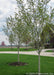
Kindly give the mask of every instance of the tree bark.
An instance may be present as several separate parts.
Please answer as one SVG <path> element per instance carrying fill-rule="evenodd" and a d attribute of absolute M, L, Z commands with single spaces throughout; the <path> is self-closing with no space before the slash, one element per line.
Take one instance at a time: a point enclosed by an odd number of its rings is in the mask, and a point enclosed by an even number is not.
<path fill-rule="evenodd" d="M 38 46 L 38 75 L 40 75 L 40 51 L 41 53 L 40 49 L 39 40 L 38 38 L 37 48 Z M 39 37 L 39 36 L 38 35 L 38 37 Z"/>
<path fill-rule="evenodd" d="M 26 43 L 26 50 L 27 48 L 27 41 Z"/>
<path fill-rule="evenodd" d="M 12 42 L 11 44 L 11 51 L 12 49 Z"/>
<path fill-rule="evenodd" d="M 40 52 L 39 50 L 38 57 L 38 75 L 40 75 Z"/>
<path fill-rule="evenodd" d="M 18 48 L 18 63 L 19 61 L 19 46 Z"/>
<path fill-rule="evenodd" d="M 18 43 L 17 49 L 18 47 L 18 63 L 20 61 L 19 56 L 19 52 L 20 44 L 20 40 Z"/>

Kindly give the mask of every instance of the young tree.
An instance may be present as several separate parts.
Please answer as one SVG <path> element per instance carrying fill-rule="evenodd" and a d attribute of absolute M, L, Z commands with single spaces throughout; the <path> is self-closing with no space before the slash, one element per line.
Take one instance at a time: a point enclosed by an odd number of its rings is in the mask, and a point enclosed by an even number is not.
<path fill-rule="evenodd" d="M 27 27 L 29 30 L 31 34 L 31 37 L 32 37 L 32 43 L 34 39 L 35 41 L 37 41 L 38 55 L 39 56 L 39 59 L 38 59 L 39 62 L 38 63 L 38 65 L 39 67 L 38 67 L 38 73 L 39 73 L 39 75 L 40 75 L 40 52 L 41 52 L 42 48 L 40 48 L 44 46 L 44 44 L 42 43 L 40 35 L 41 36 L 41 33 L 42 33 L 43 29 L 47 22 L 48 23 L 49 21 L 48 21 L 48 17 L 50 16 L 48 15 L 48 6 L 47 6 L 50 0 L 26 0 L 25 4 L 24 4 L 25 6 L 23 6 L 23 4 L 24 3 L 23 0 L 17 0 L 17 4 L 23 17 L 22 18 L 24 20 L 25 25 L 27 25 Z M 44 35 L 42 35 L 44 39 Z M 41 42 L 41 45 L 39 44 Z M 28 13 L 28 14 L 27 14 Z M 28 27 L 29 27 L 29 28 Z"/>
<path fill-rule="evenodd" d="M 48 18 L 49 20 L 48 10 L 47 6 L 48 8 L 47 4 L 48 4 L 50 0 L 25 0 L 27 1 L 23 0 L 25 1 L 21 0 L 15 0 L 17 1 L 18 11 L 19 12 L 15 13 L 15 16 L 13 21 L 10 22 L 14 24 L 13 25 L 11 24 L 7 26 L 12 29 L 9 30 L 13 30 L 11 31 L 15 34 L 15 38 L 18 38 L 14 40 L 17 40 L 18 54 L 18 63 L 19 61 L 19 51 L 20 43 L 22 40 L 24 36 L 26 41 L 28 40 L 28 37 L 29 39 L 31 35 L 31 38 L 32 42 L 35 41 L 37 42 L 37 45 L 36 45 L 38 49 L 38 58 L 39 56 L 38 61 L 38 71 L 39 75 L 40 75 L 40 53 L 42 49 L 43 48 L 40 48 L 44 46 L 44 42 L 42 43 L 41 39 L 41 34 L 43 30 L 43 29 L 47 23 L 47 26 L 49 21 Z M 44 32 L 44 35 L 42 35 L 43 39 L 45 35 L 45 34 Z"/>
<path fill-rule="evenodd" d="M 19 50 L 22 39 L 22 37 L 24 26 L 23 22 L 21 18 L 21 13 L 19 12 L 17 13 L 15 13 L 14 24 L 12 28 L 12 30 L 15 35 L 15 42 L 17 42 L 18 55 L 18 63 L 20 61 L 19 56 Z"/>

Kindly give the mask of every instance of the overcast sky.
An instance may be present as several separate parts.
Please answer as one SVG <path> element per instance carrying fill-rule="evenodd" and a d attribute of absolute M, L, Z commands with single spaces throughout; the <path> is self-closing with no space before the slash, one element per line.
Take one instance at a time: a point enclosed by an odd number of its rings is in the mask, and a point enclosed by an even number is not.
<path fill-rule="evenodd" d="M 6 22 L 6 18 L 10 15 L 14 15 L 14 11 L 15 12 L 17 7 L 16 0 L 0 0 L 0 45 L 3 40 L 7 46 L 9 44 L 7 36 L 6 36 L 2 30 L 3 25 L 6 25 L 5 20 Z M 50 4 L 48 4 L 54 8 L 54 0 L 51 0 Z"/>

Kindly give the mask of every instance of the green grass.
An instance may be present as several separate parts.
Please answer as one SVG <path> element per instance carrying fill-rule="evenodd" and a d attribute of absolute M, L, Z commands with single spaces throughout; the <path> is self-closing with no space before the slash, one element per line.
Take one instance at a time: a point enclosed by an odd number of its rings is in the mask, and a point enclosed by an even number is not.
<path fill-rule="evenodd" d="M 0 48 L 0 51 L 17 51 L 17 48 L 12 48 L 14 49 L 8 48 Z M 24 50 L 27 48 L 20 48 L 20 51 L 34 51 L 38 49 L 36 49 L 28 48 L 28 50 Z"/>
<path fill-rule="evenodd" d="M 53 50 L 48 50 L 45 52 L 54 52 Z"/>
<path fill-rule="evenodd" d="M 38 56 L 32 55 L 20 55 L 20 60 L 21 62 L 25 62 L 29 64 L 28 65 L 22 66 L 10 66 L 6 63 L 16 62 L 17 60 L 17 54 L 0 54 L 0 75 L 25 75 L 25 73 L 34 73 L 38 72 Z M 40 58 L 41 62 L 41 73 L 54 73 L 54 57 L 47 57 L 41 56 L 41 60 Z"/>

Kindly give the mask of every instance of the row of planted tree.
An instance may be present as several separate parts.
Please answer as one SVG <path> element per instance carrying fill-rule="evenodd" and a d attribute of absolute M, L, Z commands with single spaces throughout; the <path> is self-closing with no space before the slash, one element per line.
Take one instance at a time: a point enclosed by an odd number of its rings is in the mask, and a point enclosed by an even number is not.
<path fill-rule="evenodd" d="M 35 40 L 36 42 L 36 46 L 38 50 L 39 60 L 39 65 L 38 63 L 39 67 L 38 71 L 40 74 L 40 53 L 43 47 L 46 40 L 50 38 L 47 36 L 49 34 L 49 30 L 48 32 L 49 28 L 52 32 L 53 34 L 54 32 L 52 26 L 54 27 L 53 24 L 54 26 L 53 21 L 54 17 L 53 19 L 54 15 L 54 8 L 53 8 L 48 5 L 50 1 L 51 0 L 16 0 L 17 2 L 17 12 L 14 13 L 14 16 L 11 16 L 6 19 L 6 26 L 4 26 L 3 30 L 8 37 L 9 37 L 9 41 L 11 44 L 11 46 L 13 42 L 16 46 L 17 44 L 18 52 L 18 63 L 19 61 L 19 51 L 20 45 L 21 43 L 25 43 L 32 42 L 32 44 Z"/>

